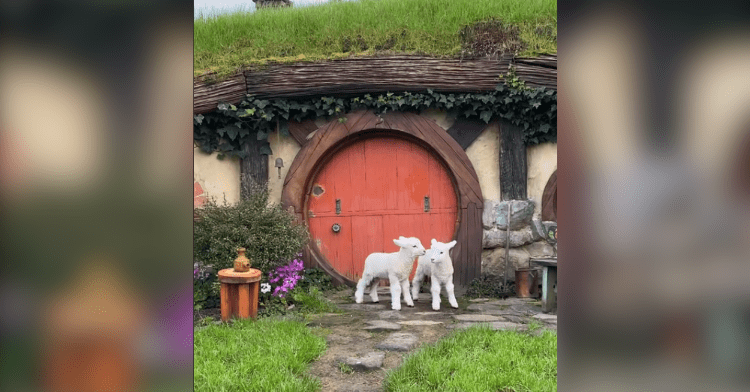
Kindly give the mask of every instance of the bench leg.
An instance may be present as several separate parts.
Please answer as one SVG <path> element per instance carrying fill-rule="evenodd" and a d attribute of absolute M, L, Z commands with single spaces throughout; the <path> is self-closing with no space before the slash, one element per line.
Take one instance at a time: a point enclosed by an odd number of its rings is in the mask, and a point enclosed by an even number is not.
<path fill-rule="evenodd" d="M 543 281 L 542 288 L 543 286 L 542 301 L 542 308 L 543 312 L 548 313 L 556 308 L 556 294 L 554 289 L 556 284 L 557 278 L 557 273 L 556 268 L 552 268 L 545 266 L 543 269 Z"/>

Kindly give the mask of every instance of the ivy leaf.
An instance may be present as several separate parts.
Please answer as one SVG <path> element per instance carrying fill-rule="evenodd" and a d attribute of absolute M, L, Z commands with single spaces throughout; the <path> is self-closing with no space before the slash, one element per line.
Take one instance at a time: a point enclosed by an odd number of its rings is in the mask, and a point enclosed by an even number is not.
<path fill-rule="evenodd" d="M 280 121 L 279 130 L 280 134 L 284 136 L 289 136 L 289 125 L 287 121 L 282 121 L 281 123 Z"/>
<path fill-rule="evenodd" d="M 240 128 L 233 126 L 223 127 L 222 129 L 231 140 L 235 140 L 238 134 L 239 134 Z"/>
<path fill-rule="evenodd" d="M 249 130 L 244 128 L 240 128 L 239 134 L 240 138 L 244 138 L 248 136 L 249 136 L 250 132 Z"/>
<path fill-rule="evenodd" d="M 229 108 L 230 110 L 235 111 L 237 110 L 237 107 L 235 105 L 231 104 L 230 103 Z"/>
<path fill-rule="evenodd" d="M 269 103 L 269 101 L 267 100 L 255 100 L 255 106 L 256 106 L 261 109 L 265 108 Z"/>
<path fill-rule="evenodd" d="M 244 113 L 238 115 L 241 117 L 246 117 L 254 115 L 256 111 L 256 108 L 249 108 L 244 110 Z"/>
<path fill-rule="evenodd" d="M 540 132 L 545 133 L 549 132 L 549 131 L 551 128 L 552 127 L 548 124 L 542 124 L 539 129 Z"/>
<path fill-rule="evenodd" d="M 257 133 L 257 137 L 256 135 L 257 140 L 265 140 L 267 139 L 268 133 L 263 131 L 264 130 L 258 130 Z"/>
<path fill-rule="evenodd" d="M 264 145 L 260 147 L 259 152 L 262 155 L 272 155 L 272 152 L 270 147 L 270 143 L 265 143 Z"/>
<path fill-rule="evenodd" d="M 479 116 L 481 120 L 485 121 L 485 123 L 489 123 L 490 120 L 492 116 L 492 112 L 490 111 L 482 111 Z"/>
<path fill-rule="evenodd" d="M 199 125 L 201 125 L 203 121 L 204 117 L 202 114 L 197 114 L 199 115 L 194 116 L 194 121 Z"/>
<path fill-rule="evenodd" d="M 219 103 L 217 107 L 218 109 L 224 111 L 228 109 L 228 104 L 224 103 Z"/>

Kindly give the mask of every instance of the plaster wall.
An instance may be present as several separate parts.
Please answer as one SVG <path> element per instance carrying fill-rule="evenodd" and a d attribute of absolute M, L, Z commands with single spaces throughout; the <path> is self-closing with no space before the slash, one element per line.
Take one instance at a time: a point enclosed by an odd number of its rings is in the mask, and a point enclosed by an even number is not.
<path fill-rule="evenodd" d="M 268 171 L 269 175 L 268 187 L 269 191 L 269 204 L 280 204 L 284 181 L 287 173 L 295 157 L 301 148 L 295 139 L 290 136 L 283 136 L 278 132 L 274 132 L 269 135 L 270 147 L 273 153 L 268 160 L 269 167 Z M 283 159 L 283 165 L 279 179 L 279 169 L 274 166 L 277 158 Z"/>
<path fill-rule="evenodd" d="M 483 198 L 493 200 L 500 200 L 501 195 L 500 182 L 500 162 L 499 158 L 500 150 L 500 132 L 498 124 L 496 122 L 489 125 L 465 151 L 470 160 L 477 174 L 481 189 Z"/>
<path fill-rule="evenodd" d="M 239 158 L 233 157 L 227 157 L 221 160 L 217 158 L 217 153 L 209 154 L 204 153 L 198 148 L 194 146 L 194 180 L 202 190 L 204 197 L 215 199 L 217 203 L 222 204 L 226 201 L 227 204 L 234 204 L 238 202 L 240 197 L 240 169 Z"/>
<path fill-rule="evenodd" d="M 527 147 L 527 197 L 531 200 L 533 200 L 535 205 L 533 218 L 541 218 L 541 201 L 545 187 L 551 175 L 557 168 L 557 143 L 545 143 Z"/>

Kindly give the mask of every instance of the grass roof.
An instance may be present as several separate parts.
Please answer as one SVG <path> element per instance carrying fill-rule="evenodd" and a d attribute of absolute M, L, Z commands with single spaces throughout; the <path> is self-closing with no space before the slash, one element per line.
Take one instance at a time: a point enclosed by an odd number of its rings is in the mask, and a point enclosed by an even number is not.
<path fill-rule="evenodd" d="M 268 9 L 251 12 L 242 11 L 196 19 L 194 23 L 194 72 L 196 76 L 209 72 L 225 76 L 243 68 L 275 62 L 282 63 L 328 59 L 384 53 L 422 54 L 438 57 L 468 57 L 506 53 L 527 56 L 557 52 L 557 0 L 358 0 L 354 1 L 337 1 L 316 6 Z"/>

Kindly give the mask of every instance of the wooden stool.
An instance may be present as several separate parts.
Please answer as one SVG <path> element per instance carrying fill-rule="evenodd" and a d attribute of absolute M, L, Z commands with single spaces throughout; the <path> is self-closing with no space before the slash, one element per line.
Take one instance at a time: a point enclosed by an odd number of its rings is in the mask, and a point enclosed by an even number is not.
<path fill-rule="evenodd" d="M 544 313 L 548 313 L 556 309 L 557 305 L 557 295 L 555 289 L 557 282 L 557 258 L 545 258 L 541 259 L 531 259 L 530 262 L 543 266 L 542 302 L 542 309 Z"/>
<path fill-rule="evenodd" d="M 228 321 L 230 317 L 235 316 L 241 318 L 257 318 L 259 289 L 261 277 L 261 271 L 253 268 L 246 272 L 236 272 L 233 268 L 229 268 L 218 271 L 218 278 L 220 282 L 221 315 L 222 321 Z"/>

